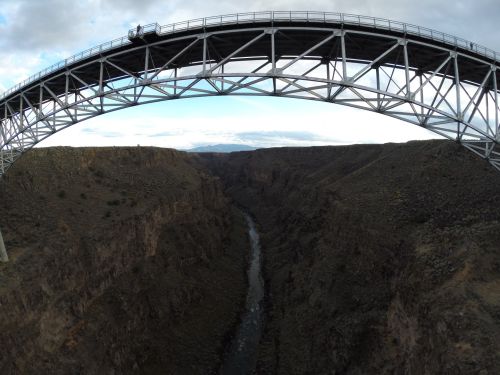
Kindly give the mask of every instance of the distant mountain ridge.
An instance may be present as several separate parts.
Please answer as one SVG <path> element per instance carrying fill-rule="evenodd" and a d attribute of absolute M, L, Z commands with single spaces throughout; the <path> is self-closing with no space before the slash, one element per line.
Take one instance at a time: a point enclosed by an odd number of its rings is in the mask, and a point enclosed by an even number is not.
<path fill-rule="evenodd" d="M 184 150 L 184 151 L 196 153 L 209 152 L 227 153 L 241 151 L 253 151 L 257 148 L 242 144 L 217 144 L 215 145 L 200 146 L 190 149 Z"/>

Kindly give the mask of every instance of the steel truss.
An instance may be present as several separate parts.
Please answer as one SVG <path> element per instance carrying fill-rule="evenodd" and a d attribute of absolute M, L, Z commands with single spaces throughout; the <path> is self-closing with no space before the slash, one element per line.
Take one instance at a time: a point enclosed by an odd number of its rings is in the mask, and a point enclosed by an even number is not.
<path fill-rule="evenodd" d="M 439 43 L 398 33 L 336 26 L 294 25 L 291 21 L 286 24 L 260 25 L 249 24 L 244 27 L 227 27 L 222 30 L 200 30 L 164 38 L 146 38 L 142 35 L 130 35 L 133 42 L 128 47 L 102 54 L 65 68 L 17 91 L 0 102 L 0 177 L 24 153 L 49 136 L 70 126 L 103 114 L 134 106 L 168 100 L 225 95 L 270 96 L 314 100 L 340 104 L 379 113 L 417 125 L 456 141 L 500 170 L 499 124 L 500 104 L 498 96 L 497 61 Z M 430 54 L 427 65 L 413 63 L 419 53 Z M 362 50 L 377 45 L 370 58 L 362 58 Z M 358 47 L 361 40 L 367 40 L 366 47 Z M 134 55 L 133 65 L 127 57 Z M 472 80 L 469 70 L 476 74 Z M 310 39 L 302 38 L 310 34 Z"/>

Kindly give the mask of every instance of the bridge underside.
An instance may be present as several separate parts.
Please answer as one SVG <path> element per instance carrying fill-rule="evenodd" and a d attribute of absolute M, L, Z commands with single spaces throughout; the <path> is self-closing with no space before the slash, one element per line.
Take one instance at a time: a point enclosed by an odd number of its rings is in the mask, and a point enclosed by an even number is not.
<path fill-rule="evenodd" d="M 166 100 L 221 95 L 273 96 L 314 100 L 345 105 L 383 114 L 423 127 L 462 144 L 500 169 L 498 88 L 500 83 L 497 73 L 498 62 L 473 52 L 400 32 L 357 26 L 316 22 L 286 22 L 256 23 L 241 25 L 223 25 L 159 35 L 155 32 L 132 36 L 131 43 L 85 59 L 52 73 L 8 96 L 0 102 L 0 176 L 20 156 L 39 142 L 54 133 L 79 122 L 109 112 L 133 106 Z"/>

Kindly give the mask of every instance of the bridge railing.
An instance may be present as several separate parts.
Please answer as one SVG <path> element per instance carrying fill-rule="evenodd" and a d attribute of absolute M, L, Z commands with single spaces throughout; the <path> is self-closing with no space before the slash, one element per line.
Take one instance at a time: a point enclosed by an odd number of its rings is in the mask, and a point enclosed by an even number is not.
<path fill-rule="evenodd" d="M 454 47 L 460 48 L 474 52 L 499 62 L 500 54 L 488 48 L 455 36 L 431 29 L 401 22 L 380 18 L 342 13 L 328 12 L 294 11 L 264 11 L 258 12 L 239 13 L 195 19 L 161 26 L 156 23 L 145 25 L 140 32 L 146 33 L 153 32 L 162 35 L 203 28 L 233 24 L 247 24 L 261 22 L 305 22 L 341 24 L 370 27 L 380 29 L 400 32 L 429 39 L 438 42 L 442 42 Z M 129 38 L 137 34 L 136 29 L 131 29 L 128 35 L 99 45 L 78 53 L 35 74 L 0 94 L 0 100 L 28 85 L 52 73 L 76 62 L 131 43 Z"/>
<path fill-rule="evenodd" d="M 434 41 L 441 42 L 460 48 L 472 51 L 498 61 L 500 55 L 495 51 L 480 45 L 458 37 L 428 28 L 397 21 L 374 17 L 332 12 L 290 11 L 264 11 L 258 12 L 240 13 L 209 17 L 196 19 L 160 26 L 159 30 L 159 34 L 168 34 L 176 32 L 228 24 L 239 24 L 263 22 L 274 22 L 297 21 L 318 23 L 319 22 L 371 27 L 385 30 L 402 32 L 407 34 L 426 38 Z"/>

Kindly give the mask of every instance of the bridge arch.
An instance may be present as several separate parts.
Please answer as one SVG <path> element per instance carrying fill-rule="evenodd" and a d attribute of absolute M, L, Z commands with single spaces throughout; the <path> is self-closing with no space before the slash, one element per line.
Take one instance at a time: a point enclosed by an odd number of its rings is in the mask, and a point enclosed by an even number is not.
<path fill-rule="evenodd" d="M 137 30 L 131 30 L 128 35 L 80 53 L 48 68 L 7 91 L 0 98 L 0 177 L 20 157 L 38 143 L 53 134 L 77 123 L 106 113 L 138 105 L 168 100 L 225 95 L 274 96 L 321 101 L 349 106 L 383 114 L 420 126 L 458 142 L 500 170 L 500 103 L 498 98 L 500 54 L 471 42 L 426 28 L 383 19 L 337 13 L 303 12 L 256 12 L 204 18 L 163 26 L 152 24 Z"/>

